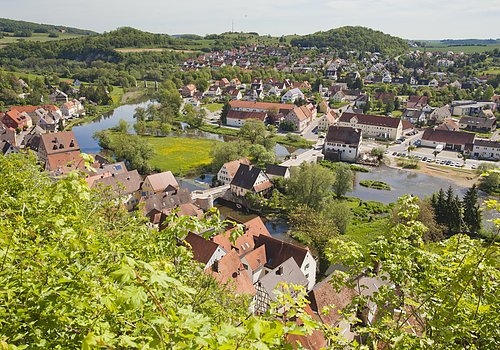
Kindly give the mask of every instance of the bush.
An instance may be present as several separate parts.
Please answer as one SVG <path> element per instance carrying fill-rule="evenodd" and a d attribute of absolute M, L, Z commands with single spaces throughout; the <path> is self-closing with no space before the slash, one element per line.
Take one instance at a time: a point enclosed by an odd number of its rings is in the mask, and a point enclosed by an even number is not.
<path fill-rule="evenodd" d="M 391 187 L 387 184 L 385 182 L 368 180 L 361 180 L 360 183 L 360 185 L 368 188 L 371 188 L 379 190 L 391 190 Z"/>
<path fill-rule="evenodd" d="M 279 126 L 281 130 L 286 131 L 296 131 L 296 127 L 294 123 L 290 121 L 286 120 L 285 120 L 281 122 Z"/>

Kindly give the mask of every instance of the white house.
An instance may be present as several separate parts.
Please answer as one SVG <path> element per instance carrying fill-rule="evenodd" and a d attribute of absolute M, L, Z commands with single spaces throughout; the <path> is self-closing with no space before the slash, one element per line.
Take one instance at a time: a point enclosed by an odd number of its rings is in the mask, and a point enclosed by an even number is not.
<path fill-rule="evenodd" d="M 83 114 L 85 110 L 84 110 L 83 106 L 80 101 L 79 101 L 75 99 L 74 100 L 66 102 L 62 105 L 60 109 L 63 115 L 63 116 L 68 117 L 70 116 Z"/>
<path fill-rule="evenodd" d="M 226 125 L 236 127 L 240 127 L 247 121 L 251 119 L 255 119 L 264 122 L 268 116 L 266 112 L 251 112 L 243 111 L 231 110 L 227 113 L 226 120 Z"/>
<path fill-rule="evenodd" d="M 284 103 L 294 103 L 296 100 L 305 98 L 303 93 L 302 93 L 300 89 L 296 88 L 295 88 L 286 92 L 281 98 L 281 102 Z"/>
<path fill-rule="evenodd" d="M 319 119 L 318 126 L 318 130 L 326 131 L 331 126 L 336 124 L 339 118 L 339 116 L 332 110 L 329 111 L 329 112 L 324 115 Z"/>
<path fill-rule="evenodd" d="M 230 184 L 234 177 L 241 163 L 242 164 L 250 165 L 250 161 L 246 158 L 242 158 L 240 159 L 225 163 L 218 172 L 217 174 L 217 178 L 218 182 L 224 185 L 226 185 Z"/>
<path fill-rule="evenodd" d="M 249 192 L 258 193 L 262 193 L 266 192 L 272 188 L 272 184 L 269 178 L 262 169 L 250 165 L 244 164 L 240 164 L 238 169 L 230 184 L 230 190 L 232 194 L 239 197 L 243 197 Z"/>
<path fill-rule="evenodd" d="M 496 141 L 487 140 L 481 139 L 476 139 L 474 142 L 472 153 L 471 155 L 476 158 L 479 158 L 495 160 L 500 160 L 500 142 Z"/>
<path fill-rule="evenodd" d="M 216 243 L 206 239 L 194 233 L 190 233 L 183 239 L 189 246 L 193 253 L 193 258 L 204 265 L 204 269 L 209 268 L 222 259 L 227 253 L 221 246 Z"/>
<path fill-rule="evenodd" d="M 311 123 L 313 115 L 310 109 L 306 106 L 295 107 L 289 114 L 285 116 L 285 120 L 292 122 L 294 124 L 297 131 L 302 132 L 305 128 L 305 127 Z"/>
<path fill-rule="evenodd" d="M 326 159 L 337 161 L 356 162 L 359 156 L 359 151 L 362 140 L 362 131 L 359 129 L 354 129 L 350 127 L 330 126 L 326 136 L 323 150 Z"/>
<path fill-rule="evenodd" d="M 362 130 L 364 136 L 394 140 L 400 138 L 403 132 L 403 127 L 401 119 L 382 116 L 360 114 L 344 112 L 337 122 L 337 126 L 349 127 Z"/>

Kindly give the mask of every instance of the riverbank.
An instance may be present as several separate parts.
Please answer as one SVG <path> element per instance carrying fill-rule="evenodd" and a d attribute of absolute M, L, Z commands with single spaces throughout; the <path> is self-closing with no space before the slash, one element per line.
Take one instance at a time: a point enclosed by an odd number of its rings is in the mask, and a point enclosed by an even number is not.
<path fill-rule="evenodd" d="M 479 176 L 476 172 L 472 170 L 458 169 L 436 165 L 432 163 L 420 162 L 418 164 L 418 169 L 404 169 L 401 167 L 397 166 L 396 161 L 392 159 L 386 159 L 385 164 L 389 167 L 400 170 L 428 175 L 429 176 L 436 177 L 448 180 L 452 182 L 458 186 L 469 188 L 473 186 L 479 180 Z"/>
<path fill-rule="evenodd" d="M 93 106 L 89 108 L 90 112 L 85 117 L 74 119 L 65 125 L 64 130 L 71 130 L 73 127 L 87 124 L 96 120 L 106 114 L 111 113 L 116 109 L 123 105 L 140 103 L 149 99 L 149 91 L 142 88 L 131 88 L 125 89 L 121 87 L 114 87 L 113 91 L 110 93 L 113 103 L 109 105 L 99 106 Z"/>

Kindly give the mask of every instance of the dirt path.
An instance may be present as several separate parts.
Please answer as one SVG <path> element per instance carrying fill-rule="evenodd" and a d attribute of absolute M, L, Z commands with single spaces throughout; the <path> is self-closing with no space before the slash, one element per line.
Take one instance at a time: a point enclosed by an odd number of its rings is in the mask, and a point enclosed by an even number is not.
<path fill-rule="evenodd" d="M 472 187 L 472 185 L 478 181 L 479 175 L 474 172 L 469 170 L 459 169 L 449 167 L 439 166 L 422 162 L 419 162 L 419 169 L 403 169 L 397 166 L 395 161 L 396 160 L 392 159 L 388 161 L 387 160 L 386 165 L 390 167 L 425 174 L 430 176 L 443 178 L 452 181 L 456 184 L 463 187 Z"/>

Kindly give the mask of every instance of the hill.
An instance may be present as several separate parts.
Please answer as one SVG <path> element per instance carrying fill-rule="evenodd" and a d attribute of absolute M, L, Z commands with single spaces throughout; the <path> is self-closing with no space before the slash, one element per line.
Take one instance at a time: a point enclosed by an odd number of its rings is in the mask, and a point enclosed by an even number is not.
<path fill-rule="evenodd" d="M 70 34 L 81 35 L 91 35 L 97 33 L 90 30 L 86 30 L 64 26 L 44 24 L 41 24 L 32 22 L 15 20 L 3 18 L 0 18 L 0 32 L 4 32 L 11 33 L 20 32 L 43 33 L 58 32 L 62 32 Z"/>
<path fill-rule="evenodd" d="M 382 32 L 363 27 L 346 26 L 326 31 L 322 31 L 292 39 L 290 43 L 294 46 L 309 47 L 318 47 L 323 48 L 328 47 L 340 50 L 346 50 L 367 51 L 385 53 L 398 53 L 406 51 L 409 46 L 406 40 L 386 34 Z"/>

